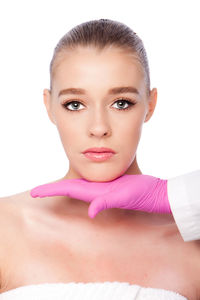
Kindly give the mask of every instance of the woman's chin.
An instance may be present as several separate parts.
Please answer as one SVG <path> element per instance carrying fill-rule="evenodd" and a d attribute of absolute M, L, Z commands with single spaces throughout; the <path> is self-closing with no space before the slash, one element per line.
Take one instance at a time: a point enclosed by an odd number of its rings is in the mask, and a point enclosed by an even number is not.
<path fill-rule="evenodd" d="M 112 174 L 99 175 L 93 176 L 95 175 L 84 175 L 86 174 L 82 175 L 82 177 L 80 178 L 87 180 L 87 181 L 96 182 L 107 182 L 112 181 L 123 175 L 124 173 L 122 174 L 118 174 L 110 175 Z"/>

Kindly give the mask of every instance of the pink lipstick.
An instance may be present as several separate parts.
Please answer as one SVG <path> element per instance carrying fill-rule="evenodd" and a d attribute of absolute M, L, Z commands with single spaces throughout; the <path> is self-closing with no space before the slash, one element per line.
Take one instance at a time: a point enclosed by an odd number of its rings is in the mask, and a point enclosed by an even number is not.
<path fill-rule="evenodd" d="M 89 148 L 82 152 L 85 156 L 87 158 L 94 161 L 104 161 L 110 159 L 115 153 L 116 152 L 112 149 L 103 147 L 96 147 L 92 148 Z"/>

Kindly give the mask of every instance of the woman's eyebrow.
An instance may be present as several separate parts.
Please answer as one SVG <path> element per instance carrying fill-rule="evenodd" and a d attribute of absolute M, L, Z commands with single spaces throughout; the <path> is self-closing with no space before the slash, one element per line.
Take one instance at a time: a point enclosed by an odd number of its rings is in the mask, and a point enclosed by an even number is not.
<path fill-rule="evenodd" d="M 127 87 L 115 87 L 108 90 L 108 95 L 113 95 L 121 93 L 131 93 L 138 94 L 139 96 L 139 92 L 135 87 L 129 86 L 125 86 Z M 85 95 L 87 93 L 85 89 L 79 88 L 65 88 L 67 89 L 60 90 L 58 94 L 58 98 L 59 97 L 62 95 L 70 94 L 81 95 Z"/>

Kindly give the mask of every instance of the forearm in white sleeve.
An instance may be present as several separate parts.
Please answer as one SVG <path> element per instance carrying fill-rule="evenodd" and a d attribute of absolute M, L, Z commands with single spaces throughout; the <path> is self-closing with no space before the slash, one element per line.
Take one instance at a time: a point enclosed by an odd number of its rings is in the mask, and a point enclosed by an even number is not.
<path fill-rule="evenodd" d="M 168 179 L 167 183 L 167 187 L 168 197 L 173 216 L 175 220 L 176 224 L 184 241 L 200 240 L 200 170 L 196 170 L 196 171 L 172 178 Z"/>

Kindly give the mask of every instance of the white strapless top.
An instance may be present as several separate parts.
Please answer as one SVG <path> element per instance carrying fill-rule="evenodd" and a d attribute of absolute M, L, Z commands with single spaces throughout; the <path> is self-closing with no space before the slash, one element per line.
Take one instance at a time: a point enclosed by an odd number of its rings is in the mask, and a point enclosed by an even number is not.
<path fill-rule="evenodd" d="M 84 283 L 80 282 L 58 283 L 49 283 L 35 284 L 18 287 L 14 289 L 4 292 L 0 294 L 0 300 L 42 300 L 132 300 L 136 299 L 143 300 L 187 300 L 189 299 L 173 291 L 162 289 L 152 288 L 148 287 L 148 288 L 126 282 L 120 282 L 116 281 L 112 282 L 107 281 L 105 282 L 94 282 Z"/>

